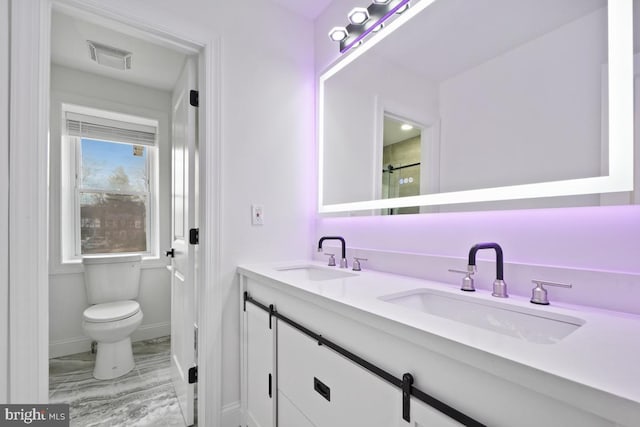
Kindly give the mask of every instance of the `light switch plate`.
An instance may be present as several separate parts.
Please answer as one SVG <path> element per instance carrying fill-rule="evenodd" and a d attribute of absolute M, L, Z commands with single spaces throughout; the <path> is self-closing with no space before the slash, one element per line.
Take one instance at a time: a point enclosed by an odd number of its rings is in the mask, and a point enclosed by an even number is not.
<path fill-rule="evenodd" d="M 251 206 L 252 212 L 252 225 L 264 225 L 264 209 L 262 205 L 254 204 Z"/>

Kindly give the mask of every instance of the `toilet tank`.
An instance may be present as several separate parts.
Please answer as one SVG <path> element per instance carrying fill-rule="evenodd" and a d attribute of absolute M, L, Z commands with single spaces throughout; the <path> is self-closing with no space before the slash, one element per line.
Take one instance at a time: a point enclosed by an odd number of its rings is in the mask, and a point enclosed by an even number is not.
<path fill-rule="evenodd" d="M 140 283 L 140 270 L 142 257 L 139 255 L 128 255 L 124 256 L 87 256 L 82 258 L 82 262 L 84 267 L 84 277 L 88 300 L 90 304 L 95 304 L 125 300 L 134 300 L 138 298 Z"/>

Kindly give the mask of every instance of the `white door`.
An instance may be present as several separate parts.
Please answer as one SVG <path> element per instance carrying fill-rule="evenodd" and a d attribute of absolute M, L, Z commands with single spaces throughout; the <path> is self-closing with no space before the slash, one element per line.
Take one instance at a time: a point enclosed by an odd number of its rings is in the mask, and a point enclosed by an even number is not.
<path fill-rule="evenodd" d="M 171 360 L 172 378 L 175 390 L 186 425 L 194 425 L 194 384 L 189 384 L 189 369 L 195 367 L 196 361 L 194 332 L 196 319 L 195 300 L 196 273 L 195 275 L 196 245 L 189 244 L 189 230 L 196 227 L 197 198 L 196 189 L 196 173 L 195 164 L 197 157 L 196 108 L 190 105 L 190 91 L 196 89 L 196 74 L 195 59 L 188 58 L 174 89 L 172 99 L 172 245 L 173 254 L 171 273 Z"/>

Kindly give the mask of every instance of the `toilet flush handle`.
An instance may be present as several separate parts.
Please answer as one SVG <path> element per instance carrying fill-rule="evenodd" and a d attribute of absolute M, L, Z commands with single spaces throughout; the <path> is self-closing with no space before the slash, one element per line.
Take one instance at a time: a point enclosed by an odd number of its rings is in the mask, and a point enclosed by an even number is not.
<path fill-rule="evenodd" d="M 171 258 L 175 257 L 175 250 L 176 249 L 172 248 L 171 249 L 165 252 L 165 254 L 167 257 L 171 257 Z"/>

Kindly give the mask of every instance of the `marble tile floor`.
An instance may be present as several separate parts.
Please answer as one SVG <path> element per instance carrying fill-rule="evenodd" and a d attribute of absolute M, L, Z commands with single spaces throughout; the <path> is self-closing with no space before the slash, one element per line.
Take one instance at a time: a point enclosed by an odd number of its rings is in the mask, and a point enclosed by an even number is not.
<path fill-rule="evenodd" d="M 70 403 L 70 426 L 75 427 L 142 427 L 146 426 L 161 427 L 185 427 L 176 396 L 171 382 L 170 367 L 170 337 L 132 343 L 136 367 L 126 375 L 112 380 L 95 380 L 92 375 L 95 356 L 88 352 L 53 359 L 49 360 L 50 380 L 49 385 L 50 403 Z"/>

